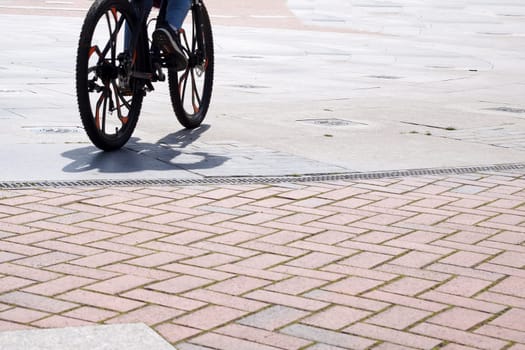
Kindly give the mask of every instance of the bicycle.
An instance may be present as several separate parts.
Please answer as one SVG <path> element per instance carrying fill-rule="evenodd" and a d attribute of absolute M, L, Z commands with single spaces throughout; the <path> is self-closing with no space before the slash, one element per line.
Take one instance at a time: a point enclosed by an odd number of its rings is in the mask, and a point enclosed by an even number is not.
<path fill-rule="evenodd" d="M 119 150 L 130 138 L 137 124 L 143 100 L 147 93 L 154 90 L 152 83 L 166 80 L 165 68 L 167 72 L 170 98 L 173 110 L 179 122 L 187 129 L 198 128 L 206 116 L 210 103 L 213 85 L 214 63 L 214 52 L 212 28 L 208 12 L 202 0 L 192 0 L 192 4 L 185 23 L 179 34 L 183 50 L 188 58 L 188 64 L 185 70 L 179 72 L 170 67 L 170 62 L 148 37 L 148 25 L 156 19 L 148 20 L 148 14 L 127 0 L 96 0 L 89 9 L 83 24 L 78 45 L 76 68 L 76 82 L 77 100 L 82 123 L 89 138 L 96 147 L 105 151 Z M 162 1 L 156 21 L 156 29 L 164 22 L 167 1 Z"/>

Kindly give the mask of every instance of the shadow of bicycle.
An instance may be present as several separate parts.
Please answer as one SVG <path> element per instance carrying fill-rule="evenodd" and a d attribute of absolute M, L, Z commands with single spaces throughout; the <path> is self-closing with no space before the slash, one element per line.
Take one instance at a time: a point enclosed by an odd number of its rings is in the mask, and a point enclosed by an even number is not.
<path fill-rule="evenodd" d="M 92 146 L 79 148 L 62 153 L 65 158 L 72 159 L 72 162 L 63 168 L 63 172 L 76 173 L 81 173 L 95 170 L 102 173 L 130 173 L 148 171 L 164 171 L 177 170 L 196 171 L 218 167 L 225 163 L 230 158 L 201 151 L 198 146 L 194 146 L 194 142 L 205 132 L 209 129 L 210 125 L 203 125 L 198 128 L 191 130 L 184 129 L 167 135 L 155 143 L 142 142 L 139 138 L 132 137 L 128 143 L 120 150 L 112 152 L 104 152 Z"/>

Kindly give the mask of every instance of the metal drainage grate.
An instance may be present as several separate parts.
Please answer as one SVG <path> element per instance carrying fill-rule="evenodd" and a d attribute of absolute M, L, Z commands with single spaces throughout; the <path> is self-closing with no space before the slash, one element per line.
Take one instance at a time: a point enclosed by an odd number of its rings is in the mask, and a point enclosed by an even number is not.
<path fill-rule="evenodd" d="M 296 120 L 299 122 L 307 124 L 311 124 L 321 126 L 335 127 L 348 126 L 363 125 L 367 125 L 367 124 L 343 119 L 333 118 L 328 118 L 324 119 L 308 119 Z"/>
<path fill-rule="evenodd" d="M 429 168 L 385 171 L 369 172 L 360 172 L 325 174 L 311 174 L 292 176 L 273 176 L 207 177 L 199 179 L 139 179 L 117 180 L 88 180 L 66 181 L 35 181 L 13 182 L 0 182 L 0 189 L 20 189 L 54 187 L 100 187 L 123 186 L 177 186 L 200 185 L 226 185 L 259 184 L 297 183 L 318 182 L 325 182 L 345 180 L 355 181 L 416 176 L 433 176 L 454 175 L 483 172 L 497 172 L 517 170 L 525 170 L 525 163 L 513 163 L 507 164 L 467 167 L 439 168 Z"/>

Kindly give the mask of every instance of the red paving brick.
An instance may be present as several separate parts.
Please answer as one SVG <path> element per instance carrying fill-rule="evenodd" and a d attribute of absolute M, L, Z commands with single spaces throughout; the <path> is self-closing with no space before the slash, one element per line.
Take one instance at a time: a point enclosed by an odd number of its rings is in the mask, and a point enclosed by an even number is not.
<path fill-rule="evenodd" d="M 377 315 L 366 320 L 367 323 L 375 324 L 376 325 L 399 330 L 402 330 L 426 318 L 432 314 L 431 312 L 396 305 L 382 312 Z"/>
<path fill-rule="evenodd" d="M 364 338 L 356 335 L 333 331 L 301 324 L 294 324 L 283 329 L 282 332 L 289 335 L 305 339 L 339 347 L 351 349 L 366 349 L 377 343 L 377 341 Z"/>
<path fill-rule="evenodd" d="M 268 331 L 257 328 L 236 324 L 231 324 L 214 331 L 217 333 L 254 342 L 255 343 L 271 346 L 284 349 L 294 350 L 304 348 L 304 346 L 311 344 L 311 341 L 278 333 Z"/>
<path fill-rule="evenodd" d="M 410 347 L 425 349 L 431 349 L 440 344 L 441 342 L 438 337 L 431 337 L 423 336 L 407 332 L 404 332 L 388 328 L 363 323 L 359 323 L 345 329 L 344 332 L 365 337 L 389 342 Z"/>
<path fill-rule="evenodd" d="M 87 306 L 83 306 L 63 314 L 64 316 L 77 319 L 84 320 L 96 323 L 100 322 L 118 315 L 118 313 L 116 312 Z"/>
<path fill-rule="evenodd" d="M 494 303 L 481 301 L 475 299 L 452 295 L 435 291 L 430 291 L 421 295 L 420 294 L 420 298 L 426 299 L 431 301 L 440 302 L 444 304 L 447 304 L 490 313 L 497 313 L 503 311 L 504 307 L 500 305 Z"/>
<path fill-rule="evenodd" d="M 352 276 L 340 281 L 328 285 L 322 288 L 326 290 L 342 294 L 358 295 L 368 290 L 371 290 L 383 284 L 383 282 L 371 279 L 364 278 Z"/>
<path fill-rule="evenodd" d="M 97 281 L 93 279 L 75 276 L 65 276 L 50 281 L 32 285 L 32 286 L 22 289 L 23 291 L 31 293 L 36 294 L 47 296 L 51 296 L 59 294 L 91 284 Z"/>
<path fill-rule="evenodd" d="M 0 313 L 0 319 L 6 321 L 16 322 L 21 323 L 30 323 L 48 316 L 50 315 L 47 313 L 38 311 L 19 307 L 17 307 L 1 312 Z"/>
<path fill-rule="evenodd" d="M 276 350 L 280 348 L 278 348 L 257 343 L 252 341 L 248 341 L 243 339 L 226 336 L 215 333 L 207 333 L 201 336 L 193 338 L 191 341 L 195 344 L 205 346 L 196 348 L 212 349 L 210 348 L 224 350 L 230 349 L 249 350 Z"/>
<path fill-rule="evenodd" d="M 144 307 L 121 315 L 117 317 L 112 318 L 106 323 L 136 323 L 140 322 L 151 326 L 165 322 L 183 314 L 183 311 L 171 308 L 158 305 L 148 305 Z M 109 318 L 104 314 L 99 314 L 100 317 Z M 77 317 L 80 316 L 77 312 Z"/>
<path fill-rule="evenodd" d="M 0 293 L 3 293 L 15 290 L 19 290 L 18 289 L 35 283 L 35 281 L 14 276 L 6 276 L 0 278 Z"/>
<path fill-rule="evenodd" d="M 392 264 L 405 266 L 417 268 L 422 268 L 422 267 L 431 263 L 435 261 L 441 257 L 441 255 L 435 254 L 416 251 L 412 251 L 396 259 L 391 261 Z"/>
<path fill-rule="evenodd" d="M 415 278 L 411 277 L 403 277 L 398 280 L 388 284 L 382 287 L 381 290 L 392 293 L 407 296 L 413 296 L 431 288 L 437 284 L 433 281 L 429 281 L 424 279 Z"/>
<path fill-rule="evenodd" d="M 127 264 L 131 264 L 143 267 L 147 267 L 149 268 L 167 264 L 184 258 L 187 256 L 180 254 L 175 254 L 167 252 L 160 252 L 152 254 L 126 261 Z"/>
<path fill-rule="evenodd" d="M 446 350 L 525 348 L 525 283 L 524 174 L 499 176 L 484 173 L 474 175 L 408 178 L 296 185 L 292 189 L 280 185 L 100 188 L 57 188 L 47 191 L 2 191 L 0 197 L 0 331 L 20 329 L 75 326 L 97 323 L 145 322 L 174 345 L 190 349 L 209 347 L 220 349 L 307 349 L 318 350 L 376 347 L 373 349 L 430 349 L 438 346 Z"/>
<path fill-rule="evenodd" d="M 482 323 L 492 316 L 492 314 L 463 308 L 459 307 L 454 307 L 441 313 L 435 316 L 428 319 L 427 322 L 440 325 L 462 330 L 467 330 L 477 325 Z"/>
<path fill-rule="evenodd" d="M 490 323 L 497 326 L 513 329 L 518 331 L 525 332 L 525 310 L 521 309 L 510 309 L 502 315 L 498 317 Z"/>
<path fill-rule="evenodd" d="M 125 291 L 133 289 L 146 284 L 150 283 L 154 281 L 153 279 L 138 276 L 128 275 L 123 275 L 110 279 L 86 286 L 84 288 L 92 291 L 101 292 L 107 294 L 119 294 Z"/>
<path fill-rule="evenodd" d="M 171 294 L 176 294 L 180 293 L 200 287 L 211 283 L 212 281 L 210 280 L 192 276 L 179 276 L 160 282 L 147 285 L 147 289 L 159 291 Z"/>
<path fill-rule="evenodd" d="M 327 303 L 310 299 L 281 293 L 262 290 L 258 290 L 245 295 L 245 297 L 251 299 L 273 304 L 281 305 L 295 308 L 303 310 L 313 311 L 317 311 L 326 307 L 330 304 Z"/>
<path fill-rule="evenodd" d="M 57 328 L 76 327 L 92 325 L 92 322 L 81 320 L 75 318 L 71 318 L 58 315 L 53 315 L 53 316 L 37 321 L 31 324 L 40 328 Z"/>
<path fill-rule="evenodd" d="M 29 308 L 52 313 L 58 313 L 72 309 L 79 305 L 62 300 L 55 299 L 48 297 L 31 294 L 26 292 L 15 291 L 0 295 L 0 301 L 7 304 Z"/>
<path fill-rule="evenodd" d="M 247 312 L 221 306 L 209 305 L 190 314 L 176 318 L 173 322 L 184 326 L 207 330 L 211 329 L 224 324 L 228 323 L 233 320 L 241 317 L 247 314 Z"/>
<path fill-rule="evenodd" d="M 468 277 L 458 276 L 453 278 L 453 279 L 441 285 L 435 290 L 441 292 L 456 295 L 467 297 L 471 297 L 487 287 L 491 285 L 491 282 Z"/>
<path fill-rule="evenodd" d="M 63 300 L 67 300 L 82 305 L 88 305 L 121 312 L 130 311 L 143 305 L 143 303 L 123 298 L 117 296 L 82 290 L 76 290 L 57 296 L 57 297 Z"/>
<path fill-rule="evenodd" d="M 343 305 L 358 309 L 374 311 L 376 312 L 386 308 L 391 305 L 387 303 L 382 301 L 377 301 L 366 298 L 346 295 L 339 293 L 319 290 L 315 290 L 304 295 L 310 298 L 331 303 L 333 305 Z"/>
<path fill-rule="evenodd" d="M 477 348 L 489 350 L 494 349 L 500 349 L 508 345 L 510 341 L 506 340 L 497 339 L 451 328 L 442 326 L 427 324 L 429 323 L 422 323 L 411 330 L 412 332 L 430 337 L 447 340 L 453 342 L 470 346 Z"/>
<path fill-rule="evenodd" d="M 349 325 L 371 315 L 371 313 L 366 311 L 356 309 L 343 306 L 336 305 L 319 312 L 309 317 L 302 320 L 301 323 L 302 323 L 326 329 L 337 330 Z"/>

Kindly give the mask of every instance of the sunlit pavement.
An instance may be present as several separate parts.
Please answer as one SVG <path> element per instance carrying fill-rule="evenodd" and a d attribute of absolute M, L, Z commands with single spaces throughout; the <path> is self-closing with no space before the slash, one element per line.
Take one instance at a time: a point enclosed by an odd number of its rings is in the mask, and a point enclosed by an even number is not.
<path fill-rule="evenodd" d="M 400 1 L 387 4 L 376 2 L 361 3 L 308 1 L 272 2 L 272 7 L 251 5 L 241 1 L 208 1 L 215 31 L 216 73 L 212 106 L 203 128 L 190 133 L 182 130 L 171 110 L 166 84 L 155 84 L 156 90 L 146 97 L 137 129 L 132 140 L 122 152 L 110 155 L 98 152 L 89 142 L 80 126 L 74 90 L 74 68 L 77 42 L 83 14 L 92 1 L 83 0 L 70 2 L 1 1 L 0 11 L 19 14 L 1 16 L 2 50 L 0 54 L 0 123 L 4 132 L 1 155 L 4 181 L 39 180 L 138 178 L 183 178 L 233 175 L 237 176 L 284 175 L 487 165 L 522 162 L 525 156 L 523 59 L 525 31 L 521 25 L 525 6 L 516 1 L 460 5 L 450 2 L 421 5 Z M 30 4 L 54 9 L 36 11 L 40 16 L 20 17 Z M 113 168 L 114 158 L 127 159 L 120 166 Z M 49 13 L 69 15 L 65 17 L 41 16 Z M 22 18 L 31 18 L 31 26 L 26 25 Z M 257 154 L 256 160 L 245 154 Z M 74 10 L 59 10 L 68 6 Z"/>
<path fill-rule="evenodd" d="M 416 4 L 411 2 L 273 1 L 259 5 L 240 1 L 208 1 L 215 27 L 217 69 L 213 106 L 204 126 L 190 133 L 181 129 L 171 111 L 165 85 L 147 97 L 135 136 L 123 151 L 104 155 L 91 146 L 80 127 L 73 86 L 75 50 L 81 17 L 92 1 L 0 1 L 0 124 L 2 128 L 0 194 L 0 349 L 92 349 L 103 345 L 112 349 L 270 349 L 525 349 L 525 206 L 523 68 L 525 6 L 516 1 Z"/>

